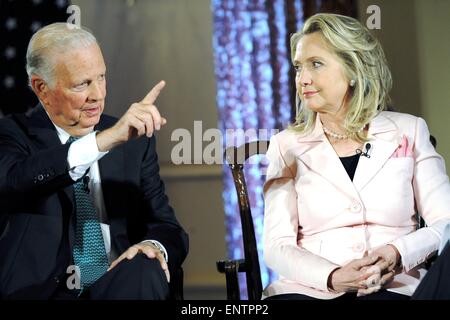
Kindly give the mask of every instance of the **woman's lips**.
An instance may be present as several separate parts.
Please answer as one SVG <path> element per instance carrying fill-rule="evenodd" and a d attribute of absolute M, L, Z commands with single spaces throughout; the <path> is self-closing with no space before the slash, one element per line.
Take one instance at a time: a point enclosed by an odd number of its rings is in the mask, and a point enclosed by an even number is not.
<path fill-rule="evenodd" d="M 312 97 L 314 95 L 319 91 L 307 91 L 303 93 L 303 96 L 306 98 Z"/>

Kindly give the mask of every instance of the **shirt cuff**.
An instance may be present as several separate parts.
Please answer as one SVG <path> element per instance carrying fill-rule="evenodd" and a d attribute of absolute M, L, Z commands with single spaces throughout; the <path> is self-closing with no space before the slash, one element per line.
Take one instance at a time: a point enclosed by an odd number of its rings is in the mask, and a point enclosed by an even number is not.
<path fill-rule="evenodd" d="M 168 254 L 166 249 L 165 248 L 159 241 L 155 240 L 145 240 L 140 243 L 150 242 L 158 248 L 159 250 L 163 255 L 166 262 L 168 262 Z"/>
<path fill-rule="evenodd" d="M 86 172 L 93 163 L 99 160 L 109 152 L 99 152 L 96 139 L 97 130 L 75 141 L 71 144 L 69 148 L 67 160 L 69 165 L 69 174 L 71 178 L 75 181 L 83 177 Z"/>

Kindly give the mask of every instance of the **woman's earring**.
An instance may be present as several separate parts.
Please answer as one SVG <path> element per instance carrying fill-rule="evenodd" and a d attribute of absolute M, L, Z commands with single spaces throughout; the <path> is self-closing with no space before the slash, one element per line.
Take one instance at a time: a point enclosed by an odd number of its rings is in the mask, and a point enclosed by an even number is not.
<path fill-rule="evenodd" d="M 354 87 L 356 82 L 353 78 L 352 80 L 351 80 L 349 85 L 351 86 L 349 87 Z"/>

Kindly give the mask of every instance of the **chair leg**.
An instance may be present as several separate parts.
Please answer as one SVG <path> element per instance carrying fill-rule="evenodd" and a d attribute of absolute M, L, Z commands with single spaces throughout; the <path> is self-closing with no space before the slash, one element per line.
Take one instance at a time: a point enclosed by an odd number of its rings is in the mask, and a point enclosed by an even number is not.
<path fill-rule="evenodd" d="M 239 265 L 237 261 L 227 261 L 230 263 L 226 263 L 225 268 L 226 281 L 227 289 L 227 299 L 230 300 L 240 300 L 240 292 L 238 280 L 238 269 Z"/>

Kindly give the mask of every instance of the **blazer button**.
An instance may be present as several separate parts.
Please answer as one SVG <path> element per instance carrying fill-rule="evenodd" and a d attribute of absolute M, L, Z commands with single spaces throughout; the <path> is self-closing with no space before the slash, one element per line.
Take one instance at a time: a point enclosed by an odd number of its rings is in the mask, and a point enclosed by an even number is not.
<path fill-rule="evenodd" d="M 357 243 L 355 244 L 354 244 L 352 249 L 353 249 L 354 252 L 360 252 L 364 251 L 364 244 L 362 243 Z"/>
<path fill-rule="evenodd" d="M 356 202 L 353 202 L 350 207 L 350 211 L 354 213 L 358 213 L 361 212 L 362 207 L 360 203 Z"/>

